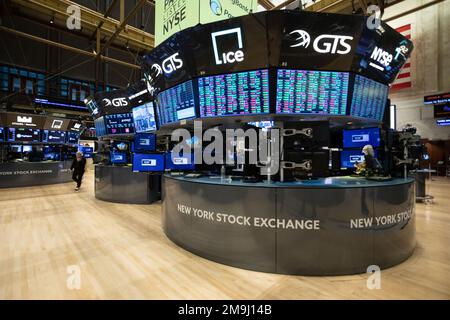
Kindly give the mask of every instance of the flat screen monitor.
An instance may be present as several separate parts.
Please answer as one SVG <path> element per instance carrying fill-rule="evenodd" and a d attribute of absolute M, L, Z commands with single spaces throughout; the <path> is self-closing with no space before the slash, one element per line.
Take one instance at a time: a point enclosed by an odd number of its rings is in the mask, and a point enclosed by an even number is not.
<path fill-rule="evenodd" d="M 341 167 L 344 168 L 351 168 L 349 169 L 355 168 L 356 163 L 360 163 L 364 162 L 364 155 L 361 149 L 357 149 L 359 150 L 345 150 L 341 152 Z M 377 153 L 375 150 L 375 158 L 377 157 Z"/>
<path fill-rule="evenodd" d="M 157 130 L 157 126 L 156 122 L 154 104 L 153 102 L 149 102 L 145 104 L 132 109 L 135 131 L 136 133 L 151 132 Z"/>
<path fill-rule="evenodd" d="M 156 135 L 154 134 L 148 134 L 140 133 L 135 135 L 134 144 L 134 149 L 139 152 L 144 151 L 152 152 L 156 151 Z"/>
<path fill-rule="evenodd" d="M 65 141 L 69 144 L 78 144 L 80 136 L 80 133 L 76 132 L 67 132 L 66 137 L 67 135 L 67 140 Z"/>
<path fill-rule="evenodd" d="M 214 117 L 232 115 L 245 115 L 266 114 L 270 113 L 269 90 L 269 70 L 258 70 L 253 71 L 214 76 L 199 78 L 198 82 L 199 88 L 199 95 L 200 117 Z"/>
<path fill-rule="evenodd" d="M 158 95 L 158 102 L 157 113 L 160 125 L 168 124 L 182 120 L 196 118 L 196 106 L 193 85 L 193 81 L 188 81 L 184 83 L 164 91 Z"/>
<path fill-rule="evenodd" d="M 436 120 L 437 125 L 440 126 L 450 126 L 450 119 L 439 119 L 441 120 Z"/>
<path fill-rule="evenodd" d="M 96 136 L 99 137 L 105 136 L 106 134 L 105 120 L 104 117 L 101 117 L 95 120 L 95 124 Z"/>
<path fill-rule="evenodd" d="M 127 155 L 126 153 L 116 152 L 111 152 L 111 163 L 114 164 L 127 164 Z"/>
<path fill-rule="evenodd" d="M 31 145 L 24 145 L 22 149 L 24 153 L 27 152 L 32 152 L 33 148 Z"/>
<path fill-rule="evenodd" d="M 383 119 L 388 97 L 388 86 L 362 76 L 356 74 L 355 79 L 350 115 L 356 117 L 372 119 L 381 122 Z"/>
<path fill-rule="evenodd" d="M 343 131 L 343 148 L 362 148 L 367 145 L 371 145 L 376 148 L 380 146 L 381 143 L 380 130 L 379 128 L 367 128 L 369 129 L 346 130 Z"/>
<path fill-rule="evenodd" d="M 265 129 L 270 129 L 274 127 L 274 121 L 261 121 L 257 122 L 251 122 L 247 124 L 254 126 L 258 128 Z"/>
<path fill-rule="evenodd" d="M 175 153 L 170 152 L 166 154 L 166 169 L 173 170 L 186 171 L 190 171 L 195 170 L 195 167 L 194 154 L 178 155 L 173 154 Z"/>
<path fill-rule="evenodd" d="M 5 131 L 3 127 L 0 127 L 0 142 L 4 142 L 5 140 Z"/>
<path fill-rule="evenodd" d="M 44 130 L 43 132 L 43 136 L 42 141 L 46 143 L 65 143 L 66 137 L 66 133 L 63 131 Z"/>
<path fill-rule="evenodd" d="M 40 129 L 22 128 L 8 128 L 8 141 L 11 142 L 40 142 L 40 133 L 41 133 Z"/>
<path fill-rule="evenodd" d="M 346 115 L 349 89 L 349 73 L 341 72 L 314 71 L 298 70 L 288 70 L 280 69 L 277 73 L 277 85 L 276 108 L 277 114 L 313 114 L 334 115 L 338 116 L 342 115 Z"/>
<path fill-rule="evenodd" d="M 284 136 L 284 143 L 283 145 L 284 149 L 300 149 L 305 147 L 310 148 L 317 148 L 326 147 L 330 145 L 330 125 L 328 121 L 298 121 L 294 122 L 285 122 L 284 127 L 286 136 Z M 309 132 L 309 135 L 306 135 L 299 133 L 291 135 L 294 131 L 292 130 Z"/>
<path fill-rule="evenodd" d="M 10 148 L 11 152 L 14 153 L 22 153 L 22 147 L 24 146 L 20 145 L 11 145 Z"/>
<path fill-rule="evenodd" d="M 165 170 L 165 159 L 164 154 L 145 154 L 135 153 L 133 156 L 133 172 L 161 172 Z"/>
<path fill-rule="evenodd" d="M 107 135 L 134 134 L 133 113 L 124 113 L 122 114 L 113 114 L 104 116 L 105 120 L 105 124 L 106 130 Z"/>

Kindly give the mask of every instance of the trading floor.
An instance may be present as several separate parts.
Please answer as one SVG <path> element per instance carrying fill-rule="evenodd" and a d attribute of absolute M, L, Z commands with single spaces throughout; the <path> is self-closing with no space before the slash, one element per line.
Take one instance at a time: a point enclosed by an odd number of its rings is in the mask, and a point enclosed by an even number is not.
<path fill-rule="evenodd" d="M 395 267 L 381 271 L 381 290 L 367 290 L 367 275 L 328 277 L 307 277 L 278 275 L 244 270 L 212 262 L 194 255 L 178 247 L 165 236 L 161 227 L 161 205 L 123 205 L 104 202 L 94 199 L 94 172 L 88 171 L 82 191 L 74 193 L 72 183 L 58 185 L 1 190 L 0 198 L 0 299 L 450 299 L 450 285 L 450 252 L 448 248 L 450 241 L 450 201 L 448 194 L 450 179 L 434 177 L 428 186 L 428 193 L 435 197 L 434 204 L 417 204 L 417 247 L 412 258 Z M 73 269 L 80 270 L 80 289 L 73 288 L 68 284 Z"/>

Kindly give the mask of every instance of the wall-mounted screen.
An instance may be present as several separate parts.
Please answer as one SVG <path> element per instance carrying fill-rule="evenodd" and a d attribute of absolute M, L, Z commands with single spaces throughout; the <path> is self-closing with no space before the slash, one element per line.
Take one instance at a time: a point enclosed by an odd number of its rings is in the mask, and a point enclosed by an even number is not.
<path fill-rule="evenodd" d="M 65 143 L 66 138 L 66 134 L 64 131 L 44 130 L 43 133 L 42 142 L 49 143 Z"/>
<path fill-rule="evenodd" d="M 96 136 L 99 137 L 105 136 L 106 134 L 105 120 L 104 117 L 101 117 L 95 120 L 95 126 Z"/>
<path fill-rule="evenodd" d="M 66 142 L 69 144 L 78 144 L 80 136 L 81 135 L 77 132 L 67 132 L 66 137 L 67 138 Z"/>
<path fill-rule="evenodd" d="M 346 111 L 348 98 L 349 78 L 349 73 L 339 72 L 314 71 L 294 70 L 278 70 L 277 79 L 277 89 L 276 110 L 277 114 L 305 114 L 346 115 Z"/>
<path fill-rule="evenodd" d="M 7 140 L 10 142 L 40 142 L 40 135 L 41 131 L 39 129 L 21 128 L 8 128 L 8 136 Z"/>
<path fill-rule="evenodd" d="M 166 153 L 166 169 L 173 170 L 187 171 L 191 170 L 195 170 L 195 167 L 194 154 L 187 154 L 178 156 L 173 154 L 174 153 L 168 152 L 170 153 Z"/>
<path fill-rule="evenodd" d="M 146 151 L 156 151 L 156 135 L 154 134 L 150 134 L 140 133 L 135 135 L 134 146 L 134 150 L 139 151 L 137 152 Z"/>
<path fill-rule="evenodd" d="M 145 104 L 132 109 L 133 119 L 136 133 L 139 133 L 155 131 L 157 130 L 157 126 L 155 117 L 154 102 L 149 102 Z"/>
<path fill-rule="evenodd" d="M 5 140 L 5 132 L 4 128 L 0 127 L 0 142 L 4 142 Z"/>
<path fill-rule="evenodd" d="M 383 120 L 384 113 L 388 97 L 388 86 L 382 84 L 362 76 L 356 74 L 351 107 L 350 115 L 356 117 L 367 118 L 379 121 Z"/>
<path fill-rule="evenodd" d="M 125 153 L 115 152 L 111 152 L 110 159 L 111 157 L 111 163 L 114 164 L 127 164 L 127 154 Z"/>
<path fill-rule="evenodd" d="M 369 129 L 345 130 L 343 132 L 343 144 L 344 148 L 362 148 L 367 145 L 371 145 L 374 147 L 379 147 L 381 139 L 380 136 L 380 128 L 367 128 Z"/>
<path fill-rule="evenodd" d="M 192 81 L 189 81 L 162 92 L 158 96 L 158 117 L 160 125 L 163 125 L 179 121 L 180 120 L 195 118 L 196 116 L 196 109 L 193 85 Z"/>
<path fill-rule="evenodd" d="M 341 152 L 341 167 L 344 168 L 355 168 L 356 163 L 361 163 L 365 161 L 365 158 L 363 153 L 361 149 L 356 149 L 358 150 L 345 150 Z M 375 158 L 377 157 L 377 153 L 375 150 Z"/>
<path fill-rule="evenodd" d="M 270 113 L 269 94 L 269 74 L 268 70 L 259 70 L 255 71 L 237 73 L 200 78 L 198 81 L 199 87 L 199 95 L 200 117 L 211 117 L 231 115 L 239 115 L 266 114 Z"/>
<path fill-rule="evenodd" d="M 133 134 L 134 132 L 133 116 L 132 113 L 124 113 L 122 114 L 113 114 L 104 116 L 105 120 L 106 133 L 109 135 L 126 134 Z"/>
<path fill-rule="evenodd" d="M 163 154 L 141 154 L 137 153 L 133 155 L 133 172 L 160 172 L 164 171 L 165 167 L 165 158 Z"/>

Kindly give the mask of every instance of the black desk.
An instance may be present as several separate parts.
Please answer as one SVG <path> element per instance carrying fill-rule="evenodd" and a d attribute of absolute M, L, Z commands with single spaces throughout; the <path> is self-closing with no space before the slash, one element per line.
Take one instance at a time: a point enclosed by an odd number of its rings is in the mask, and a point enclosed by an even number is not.
<path fill-rule="evenodd" d="M 294 183 L 247 183 L 208 177 L 190 180 L 182 177 L 163 176 L 163 227 L 167 236 L 178 245 L 200 256 L 221 263 L 242 268 L 273 273 L 303 275 L 336 275 L 365 273 L 370 265 L 376 265 L 383 269 L 396 265 L 409 258 L 415 249 L 414 179 L 399 179 L 387 182 L 376 182 L 358 178 L 332 178 Z"/>
<path fill-rule="evenodd" d="M 160 200 L 160 175 L 151 175 L 144 173 L 133 173 L 131 167 L 96 165 L 95 168 L 95 197 L 100 200 L 117 203 L 134 204 L 149 204 Z"/>
<path fill-rule="evenodd" d="M 25 162 L 3 163 L 0 164 L 0 188 L 6 188 L 23 187 L 55 184 L 62 183 L 66 183 L 72 181 L 71 177 L 72 177 L 70 169 L 72 161 L 61 161 L 59 162 Z"/>

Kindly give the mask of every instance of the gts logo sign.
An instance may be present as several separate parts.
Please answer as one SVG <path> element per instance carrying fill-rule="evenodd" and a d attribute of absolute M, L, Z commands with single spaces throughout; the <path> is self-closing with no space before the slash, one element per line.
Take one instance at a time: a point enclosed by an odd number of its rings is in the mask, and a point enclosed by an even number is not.
<path fill-rule="evenodd" d="M 105 107 L 113 106 L 116 107 L 121 107 L 128 106 L 128 102 L 126 98 L 119 98 L 111 100 L 106 98 L 102 100 L 104 101 Z"/>
<path fill-rule="evenodd" d="M 372 53 L 371 58 L 371 59 L 376 61 L 385 67 L 388 67 L 393 60 L 393 55 L 386 51 L 381 48 L 375 47 L 375 48 Z"/>

